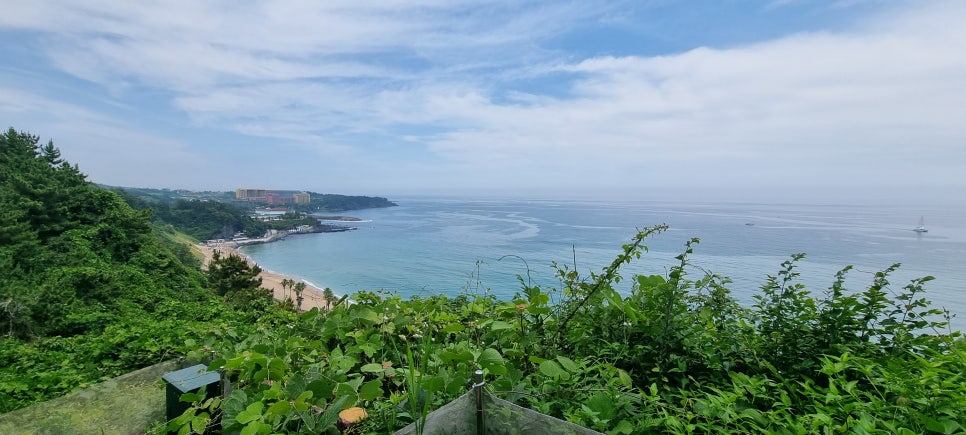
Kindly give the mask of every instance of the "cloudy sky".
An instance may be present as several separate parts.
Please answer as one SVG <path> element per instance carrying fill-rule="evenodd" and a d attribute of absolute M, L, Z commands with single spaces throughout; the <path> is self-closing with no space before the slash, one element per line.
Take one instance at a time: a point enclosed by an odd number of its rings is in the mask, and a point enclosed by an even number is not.
<path fill-rule="evenodd" d="M 786 194 L 819 198 L 957 192 L 966 184 L 966 1 L 899 0 L 627 0 L 534 1 L 524 0 L 266 0 L 224 1 L 34 0 L 6 4 L 0 18 L 0 122 L 51 140 L 95 182 L 124 186 L 227 190 L 243 186 L 389 196 L 416 194 L 480 194 L 516 196 L 721 195 L 739 199 Z"/>

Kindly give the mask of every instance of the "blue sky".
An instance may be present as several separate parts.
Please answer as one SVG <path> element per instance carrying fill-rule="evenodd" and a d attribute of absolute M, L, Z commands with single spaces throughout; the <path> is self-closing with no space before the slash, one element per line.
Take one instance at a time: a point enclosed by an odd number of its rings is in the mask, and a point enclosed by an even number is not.
<path fill-rule="evenodd" d="M 955 193 L 966 187 L 966 2 L 917 0 L 525 1 L 444 0 L 324 1 L 35 1 L 6 4 L 0 20 L 0 115 L 3 124 L 50 139 L 95 182 L 121 186 L 227 190 L 242 186 L 372 195 L 459 194 L 544 197 L 589 196 L 771 198 L 783 195 L 821 200 Z"/>

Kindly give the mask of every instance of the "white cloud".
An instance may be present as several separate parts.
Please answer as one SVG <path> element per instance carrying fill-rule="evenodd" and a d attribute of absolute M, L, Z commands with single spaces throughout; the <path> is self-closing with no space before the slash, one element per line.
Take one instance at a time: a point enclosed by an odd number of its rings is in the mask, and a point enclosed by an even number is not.
<path fill-rule="evenodd" d="M 42 141 L 52 140 L 68 161 L 79 166 L 82 171 L 89 174 L 105 174 L 94 181 L 102 183 L 128 186 L 149 185 L 162 186 L 165 180 L 171 182 L 202 181 L 197 175 L 202 174 L 207 170 L 207 165 L 198 155 L 188 150 L 185 143 L 140 131 L 136 126 L 128 125 L 92 110 L 45 96 L 7 87 L 0 86 L 0 116 L 13 123 L 14 128 L 40 135 Z M 179 172 L 174 174 L 173 167 Z"/>
<path fill-rule="evenodd" d="M 230 131 L 362 165 L 414 186 L 427 186 L 448 178 L 454 183 L 524 183 L 612 185 L 634 177 L 657 184 L 691 169 L 694 183 L 748 185 L 814 177 L 818 184 L 931 182 L 966 185 L 956 168 L 964 163 L 966 133 L 958 118 L 966 99 L 966 32 L 960 24 L 966 16 L 966 2 L 902 2 L 845 30 L 790 35 L 780 39 L 724 49 L 700 48 L 663 56 L 607 56 L 580 58 L 542 43 L 586 19 L 608 15 L 605 3 L 558 3 L 483 1 L 392 1 L 363 6 L 353 1 L 307 1 L 235 2 L 23 2 L 12 5 L 0 19 L 0 27 L 26 29 L 46 36 L 35 41 L 58 69 L 108 88 L 119 101 L 146 89 L 163 96 L 165 103 L 189 116 L 195 127 Z M 179 142 L 159 138 L 153 149 L 171 153 L 173 166 L 187 153 Z M 393 164 L 405 152 L 427 157 L 427 163 Z M 762 7 L 774 9 L 809 4 L 795 0 L 776 0 Z M 9 112 L 24 104 L 22 95 L 5 103 Z M 145 133 L 138 141 L 150 144 L 157 134 Z"/>
<path fill-rule="evenodd" d="M 478 128 L 454 132 L 433 145 L 438 149 L 467 161 L 496 161 L 506 156 L 535 161 L 560 157 L 602 171 L 621 164 L 649 168 L 677 162 L 693 162 L 698 167 L 713 167 L 712 158 L 759 168 L 758 175 L 734 177 L 759 183 L 769 164 L 778 166 L 793 160 L 788 175 L 822 174 L 825 183 L 883 181 L 902 182 L 916 176 L 940 183 L 954 181 L 964 185 L 966 178 L 946 172 L 945 161 L 963 162 L 966 133 L 958 120 L 960 107 L 966 107 L 966 49 L 966 33 L 956 23 L 966 15 L 959 4 L 942 9 L 921 11 L 865 33 L 795 35 L 775 41 L 727 50 L 697 49 L 677 55 L 661 57 L 611 57 L 588 59 L 568 68 L 582 77 L 575 82 L 576 98 L 555 100 L 538 106 L 501 107 L 483 98 L 469 98 L 455 112 L 480 120 Z"/>

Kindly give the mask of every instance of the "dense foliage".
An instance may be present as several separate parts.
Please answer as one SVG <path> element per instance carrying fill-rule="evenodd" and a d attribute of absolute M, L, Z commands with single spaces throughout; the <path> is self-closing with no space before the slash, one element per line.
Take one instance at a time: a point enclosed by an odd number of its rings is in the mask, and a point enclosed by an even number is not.
<path fill-rule="evenodd" d="M 266 227 L 250 217 L 248 212 L 233 205 L 226 203 L 210 201 L 179 199 L 172 204 L 158 203 L 153 207 L 155 219 L 172 225 L 177 229 L 199 240 L 218 239 L 230 239 L 237 233 L 244 233 L 251 237 L 260 237 L 265 233 Z"/>
<path fill-rule="evenodd" d="M 178 189 L 162 189 L 112 186 L 102 185 L 100 186 L 117 192 L 123 195 L 149 204 L 164 203 L 173 203 L 179 200 L 192 200 L 222 202 L 232 202 L 235 198 L 235 193 L 226 191 L 201 191 Z"/>
<path fill-rule="evenodd" d="M 210 287 L 213 293 L 224 298 L 225 302 L 241 307 L 249 307 L 258 302 L 267 305 L 272 301 L 272 293 L 268 290 L 261 288 L 260 267 L 250 265 L 243 259 L 236 255 L 221 256 L 219 252 L 215 250 L 211 263 L 206 271 Z"/>
<path fill-rule="evenodd" d="M 0 342 L 0 413 L 60 395 L 80 386 L 173 357 L 188 338 L 200 336 L 210 328 L 251 324 L 251 314 L 228 307 L 206 289 L 206 278 L 197 267 L 198 263 L 178 240 L 177 232 L 149 225 L 148 212 L 133 210 L 114 192 L 92 185 L 77 168 L 63 161 L 52 143 L 41 144 L 38 137 L 11 129 L 0 134 Z"/>
<path fill-rule="evenodd" d="M 2 204 L 0 267 L 5 310 L 0 315 L 7 336 L 19 337 L 60 335 L 69 336 L 100 330 L 106 324 L 117 318 L 115 313 L 129 307 L 151 312 L 155 309 L 160 295 L 185 300 L 204 300 L 208 295 L 201 287 L 202 277 L 198 271 L 186 267 L 160 246 L 149 225 L 145 214 L 131 209 L 114 193 L 92 186 L 76 168 L 60 161 L 59 154 L 52 144 L 37 146 L 37 138 L 10 130 L 0 137 L 0 157 L 3 170 L 0 174 L 0 200 Z"/>
<path fill-rule="evenodd" d="M 657 433 L 962 433 L 966 414 L 966 341 L 947 328 L 948 319 L 922 296 L 928 276 L 895 290 L 888 279 L 895 266 L 877 274 L 864 291 L 845 289 L 846 266 L 823 295 L 814 295 L 796 281 L 798 254 L 780 266 L 779 273 L 766 279 L 753 307 L 741 307 L 730 295 L 726 278 L 702 272 L 693 278 L 689 256 L 699 240 L 691 240 L 666 275 L 635 276 L 633 291 L 625 296 L 614 290 L 621 266 L 642 255 L 644 238 L 663 231 L 664 226 L 642 230 L 607 269 L 586 276 L 559 266 L 560 289 L 522 285 L 515 299 L 501 302 L 487 293 L 403 299 L 392 293 L 361 292 L 325 313 L 314 310 L 246 336 L 229 329 L 211 333 L 193 353 L 198 357 L 215 352 L 210 368 L 222 370 L 236 389 L 226 397 L 184 396 L 195 405 L 169 426 L 184 433 L 199 431 L 218 420 L 224 432 L 259 433 L 336 433 L 337 412 L 351 406 L 363 406 L 371 416 L 351 429 L 355 432 L 389 433 L 463 394 L 473 371 L 484 369 L 490 390 L 506 400 L 610 434 Z"/>
<path fill-rule="evenodd" d="M 301 211 L 311 212 L 316 211 L 346 211 L 373 208 L 382 208 L 396 206 L 397 204 L 383 197 L 358 196 L 354 195 L 324 194 L 314 192 L 310 192 L 311 198 L 311 203 L 305 206 L 299 205 L 297 208 Z"/>
<path fill-rule="evenodd" d="M 153 222 L 157 224 L 170 225 L 178 231 L 186 234 L 199 241 L 214 239 L 230 239 L 238 232 L 254 237 L 258 237 L 264 234 L 268 226 L 251 218 L 248 210 L 226 202 L 213 200 L 181 197 L 172 199 L 164 196 L 143 194 L 146 189 L 129 190 L 115 189 L 129 205 L 138 210 L 149 211 Z"/>

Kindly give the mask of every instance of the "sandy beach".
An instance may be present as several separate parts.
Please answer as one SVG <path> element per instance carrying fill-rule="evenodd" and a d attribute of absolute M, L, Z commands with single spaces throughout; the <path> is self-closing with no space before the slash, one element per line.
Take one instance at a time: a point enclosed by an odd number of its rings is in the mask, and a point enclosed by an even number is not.
<path fill-rule="evenodd" d="M 263 269 L 259 276 L 262 280 L 261 287 L 271 290 L 275 299 L 281 301 L 288 299 L 295 301 L 295 293 L 290 289 L 283 288 L 282 281 L 288 279 L 297 282 L 302 282 L 306 283 L 301 309 L 305 311 L 315 308 L 325 309 L 329 307 L 323 296 L 323 290 L 301 279 L 267 271 Z M 215 251 L 217 251 L 223 256 L 234 254 L 244 259 L 251 265 L 255 265 L 251 258 L 237 250 L 233 243 L 225 243 L 206 245 L 193 245 L 192 249 L 199 253 L 203 256 L 203 267 L 207 267 Z"/>

